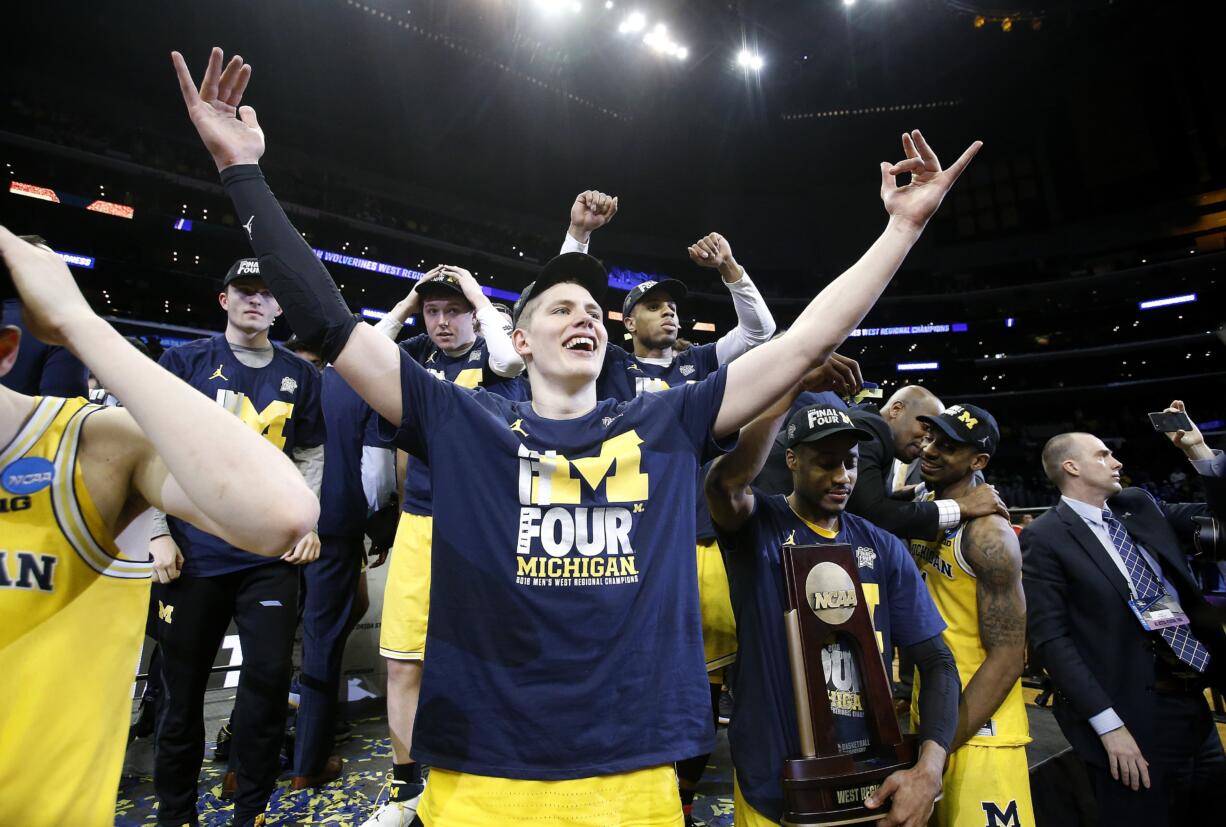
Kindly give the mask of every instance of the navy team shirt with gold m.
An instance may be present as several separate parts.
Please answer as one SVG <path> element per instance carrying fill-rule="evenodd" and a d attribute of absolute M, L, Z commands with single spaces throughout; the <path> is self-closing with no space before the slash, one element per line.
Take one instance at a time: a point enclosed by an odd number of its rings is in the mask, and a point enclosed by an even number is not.
<path fill-rule="evenodd" d="M 727 371 L 720 370 L 705 381 L 623 402 L 604 398 L 591 413 L 568 421 L 537 417 L 530 404 L 437 380 L 406 353 L 400 358 L 404 417 L 393 438 L 397 446 L 426 459 L 435 454 L 449 459 L 442 471 L 431 473 L 435 527 L 427 668 L 424 673 L 413 746 L 414 759 L 447 770 L 512 779 L 564 780 L 612 774 L 669 763 L 699 753 L 712 738 L 693 559 L 695 481 L 698 464 L 721 449 L 710 433 L 724 393 Z"/>
<path fill-rule="evenodd" d="M 298 448 L 311 448 L 324 444 L 325 431 L 322 417 L 319 374 L 309 363 L 275 344 L 272 362 L 261 368 L 251 368 L 239 362 L 223 334 L 169 348 L 158 362 L 170 372 L 232 412 L 287 454 Z M 210 577 L 277 562 L 279 558 L 261 556 L 239 549 L 169 514 L 167 520 L 172 537 L 184 552 L 183 574 Z"/>
<path fill-rule="evenodd" d="M 843 512 L 837 534 L 799 518 L 783 495 L 767 495 L 755 489 L 755 512 L 736 533 L 719 532 L 720 543 L 727 551 L 727 565 L 740 645 L 733 687 L 735 705 L 729 731 L 731 753 L 740 794 L 756 811 L 777 823 L 782 817 L 782 766 L 785 758 L 801 753 L 783 616 L 787 605 L 781 562 L 781 547 L 836 543 L 851 545 L 881 652 L 892 653 L 892 645 L 908 646 L 939 635 L 946 626 L 931 601 L 918 571 L 900 540 L 864 519 Z M 823 663 L 840 752 L 861 752 L 868 744 L 860 675 L 850 651 L 836 642 L 823 649 Z"/>

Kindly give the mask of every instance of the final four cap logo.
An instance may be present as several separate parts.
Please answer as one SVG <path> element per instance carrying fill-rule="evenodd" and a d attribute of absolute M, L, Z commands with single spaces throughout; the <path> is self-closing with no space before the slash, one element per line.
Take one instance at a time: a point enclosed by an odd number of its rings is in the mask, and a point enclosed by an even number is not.
<path fill-rule="evenodd" d="M 853 434 L 858 441 L 867 441 L 873 439 L 873 435 L 866 430 L 856 426 L 846 411 L 827 405 L 812 405 L 797 411 L 788 422 L 784 446 L 790 448 L 804 442 L 814 442 L 839 433 Z"/>

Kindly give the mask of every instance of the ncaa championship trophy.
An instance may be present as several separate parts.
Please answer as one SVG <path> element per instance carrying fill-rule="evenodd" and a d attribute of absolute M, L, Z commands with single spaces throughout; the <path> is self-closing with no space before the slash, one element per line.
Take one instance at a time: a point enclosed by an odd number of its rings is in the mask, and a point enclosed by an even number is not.
<path fill-rule="evenodd" d="M 782 825 L 843 825 L 874 821 L 883 817 L 886 809 L 869 810 L 863 803 L 891 773 L 914 765 L 917 757 L 916 737 L 902 734 L 895 716 L 890 687 L 850 545 L 835 544 L 808 546 L 785 546 L 781 552 L 788 606 L 785 618 L 802 755 L 785 759 L 783 773 L 784 811 Z M 822 649 L 836 639 L 854 655 L 861 678 L 869 745 L 860 752 L 840 753 L 822 660 Z"/>

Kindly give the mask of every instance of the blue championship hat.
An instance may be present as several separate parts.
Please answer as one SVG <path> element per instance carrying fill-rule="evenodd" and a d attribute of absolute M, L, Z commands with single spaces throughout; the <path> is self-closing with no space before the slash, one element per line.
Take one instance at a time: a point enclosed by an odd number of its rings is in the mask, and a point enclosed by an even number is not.
<path fill-rule="evenodd" d="M 675 279 L 663 279 L 658 281 L 652 280 L 643 282 L 635 286 L 627 295 L 623 304 L 623 316 L 628 317 L 636 304 L 643 300 L 648 294 L 657 291 L 667 292 L 674 302 L 680 302 L 688 295 L 688 289 L 684 283 Z"/>
<path fill-rule="evenodd" d="M 602 303 L 608 286 L 608 273 L 599 260 L 585 253 L 569 252 L 556 256 L 544 265 L 537 279 L 526 286 L 515 303 L 512 313 L 513 324 L 517 325 L 526 305 L 550 287 L 560 283 L 574 282 L 586 288 L 598 303 Z"/>
<path fill-rule="evenodd" d="M 916 419 L 927 424 L 956 443 L 972 445 L 982 453 L 992 455 L 1000 443 L 1000 432 L 994 417 L 986 410 L 978 406 L 968 405 L 953 405 L 935 417 L 920 415 Z"/>

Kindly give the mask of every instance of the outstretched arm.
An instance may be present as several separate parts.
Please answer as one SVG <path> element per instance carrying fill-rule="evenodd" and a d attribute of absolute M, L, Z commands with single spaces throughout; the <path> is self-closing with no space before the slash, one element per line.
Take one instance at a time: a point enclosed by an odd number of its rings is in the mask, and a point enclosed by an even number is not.
<path fill-rule="evenodd" d="M 315 526 L 319 505 L 288 457 L 241 421 L 137 351 L 88 307 L 65 264 L 51 251 L 28 244 L 0 226 L 0 252 L 23 301 L 26 324 L 33 335 L 45 342 L 68 347 L 126 406 L 99 410 L 86 420 L 83 445 L 86 486 L 115 534 L 149 505 L 182 518 L 238 547 L 269 556 L 280 555 Z M 259 485 L 236 485 L 234 480 L 258 480 Z"/>
<path fill-rule="evenodd" d="M 883 234 L 855 264 L 821 291 L 784 335 L 753 350 L 730 364 L 727 383 L 737 392 L 725 396 L 716 419 L 715 436 L 725 436 L 735 432 L 775 400 L 811 368 L 824 361 L 855 328 L 877 300 L 955 181 L 978 151 L 982 143 L 975 141 L 949 169 L 945 170 L 918 130 L 902 136 L 907 159 L 894 165 L 881 163 L 881 195 L 890 219 Z M 912 175 L 909 185 L 899 187 L 894 177 L 905 172 Z"/>
<path fill-rule="evenodd" d="M 222 175 L 222 183 L 234 203 L 238 215 L 261 262 L 261 276 L 279 302 L 290 324 L 302 339 L 318 347 L 320 353 L 380 415 L 394 424 L 402 421 L 402 402 L 399 371 L 400 351 L 396 344 L 367 325 L 357 324 L 328 273 L 289 220 L 264 181 L 258 162 L 264 151 L 264 136 L 252 107 L 239 105 L 251 76 L 251 67 L 235 55 L 223 70 L 223 52 L 214 47 L 199 90 L 195 86 L 182 55 L 172 51 L 172 59 L 189 116 Z"/>
<path fill-rule="evenodd" d="M 986 653 L 985 659 L 968 683 L 963 693 L 953 748 L 957 749 L 976 733 L 997 710 L 1021 675 L 1024 663 L 1026 631 L 1026 604 L 1021 575 L 1021 553 L 1016 534 L 1004 518 L 993 515 L 972 520 L 967 527 L 963 552 L 976 577 L 976 600 L 979 623 L 979 636 Z"/>

